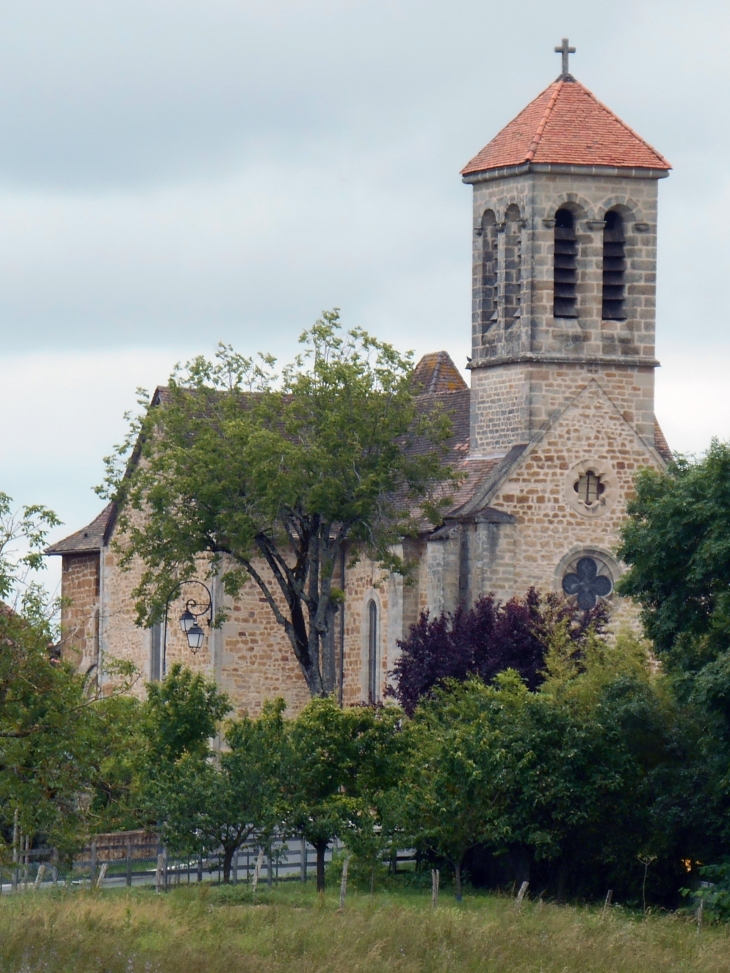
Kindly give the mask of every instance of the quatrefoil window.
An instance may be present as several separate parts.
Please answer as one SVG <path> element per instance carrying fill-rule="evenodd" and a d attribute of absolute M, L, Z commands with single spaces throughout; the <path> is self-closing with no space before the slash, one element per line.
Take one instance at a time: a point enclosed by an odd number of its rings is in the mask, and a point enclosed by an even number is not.
<path fill-rule="evenodd" d="M 613 581 L 608 575 L 599 573 L 601 566 L 594 557 L 584 556 L 577 561 L 574 571 L 567 573 L 564 577 L 562 583 L 563 592 L 570 597 L 575 597 L 577 605 L 580 610 L 586 611 L 595 607 L 599 598 L 606 598 L 613 592 Z"/>

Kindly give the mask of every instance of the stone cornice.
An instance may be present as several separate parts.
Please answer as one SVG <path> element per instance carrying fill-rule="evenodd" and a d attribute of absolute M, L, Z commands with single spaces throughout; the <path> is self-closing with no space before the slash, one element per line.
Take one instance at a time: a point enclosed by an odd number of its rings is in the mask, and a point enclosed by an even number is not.
<path fill-rule="evenodd" d="M 656 368 L 660 366 L 660 362 L 654 358 L 647 358 L 640 356 L 584 356 L 580 357 L 564 356 L 552 354 L 523 353 L 514 355 L 472 359 L 466 366 L 469 370 L 492 368 L 507 365 L 528 363 L 533 364 L 551 364 L 585 366 L 636 367 Z"/>
<path fill-rule="evenodd" d="M 490 181 L 502 178 L 519 176 L 529 173 L 539 173 L 600 176 L 622 178 L 647 179 L 655 179 L 666 178 L 669 174 L 669 170 L 661 169 L 582 165 L 548 164 L 523 163 L 523 164 L 467 174 L 461 177 L 464 183 L 473 184 Z"/>

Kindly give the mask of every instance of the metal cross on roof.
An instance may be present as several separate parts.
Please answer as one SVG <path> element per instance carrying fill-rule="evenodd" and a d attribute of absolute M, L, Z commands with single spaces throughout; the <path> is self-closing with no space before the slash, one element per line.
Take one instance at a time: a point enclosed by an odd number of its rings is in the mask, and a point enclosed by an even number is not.
<path fill-rule="evenodd" d="M 554 48 L 554 52 L 562 54 L 562 70 L 561 75 L 565 76 L 569 74 L 569 55 L 576 52 L 576 47 L 570 47 L 568 38 L 563 38 L 561 45 Z"/>

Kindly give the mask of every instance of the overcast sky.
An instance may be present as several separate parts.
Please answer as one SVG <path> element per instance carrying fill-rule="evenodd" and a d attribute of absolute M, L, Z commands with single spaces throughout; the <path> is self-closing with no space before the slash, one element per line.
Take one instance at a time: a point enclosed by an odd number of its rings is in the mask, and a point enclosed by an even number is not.
<path fill-rule="evenodd" d="M 730 334 L 730 174 L 729 169 L 730 5 L 710 0 L 552 0 L 416 0 L 16 0 L 2 0 L 0 12 L 0 487 L 19 502 L 43 502 L 55 508 L 66 524 L 57 537 L 83 526 L 100 508 L 91 488 L 102 477 L 102 458 L 123 435 L 122 413 L 134 404 L 136 387 L 162 384 L 174 362 L 228 340 L 242 351 L 268 350 L 288 358 L 299 334 L 325 308 L 340 306 L 345 320 L 419 353 L 446 348 L 461 368 L 469 349 L 471 189 L 460 182 L 459 169 L 560 72 L 553 48 L 566 35 L 577 48 L 572 73 L 669 159 L 675 170 L 660 186 L 658 326 L 658 415 L 673 448 L 702 451 L 713 434 L 730 439 Z"/>

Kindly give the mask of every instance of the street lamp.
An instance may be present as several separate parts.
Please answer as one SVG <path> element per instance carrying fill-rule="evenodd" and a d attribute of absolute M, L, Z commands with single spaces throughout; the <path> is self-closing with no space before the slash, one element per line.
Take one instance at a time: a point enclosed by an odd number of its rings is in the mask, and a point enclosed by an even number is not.
<path fill-rule="evenodd" d="M 204 641 L 205 635 L 203 628 L 198 624 L 198 619 L 208 615 L 208 627 L 212 622 L 212 595 L 209 589 L 203 582 L 195 580 L 183 580 L 173 587 L 167 597 L 165 607 L 162 653 L 162 678 L 166 676 L 166 649 L 168 614 L 169 606 L 174 595 L 185 585 L 195 585 L 204 589 L 207 596 L 207 602 L 201 604 L 195 599 L 187 600 L 184 610 L 179 619 L 180 628 L 187 638 L 189 647 L 194 655 L 201 648 Z"/>

